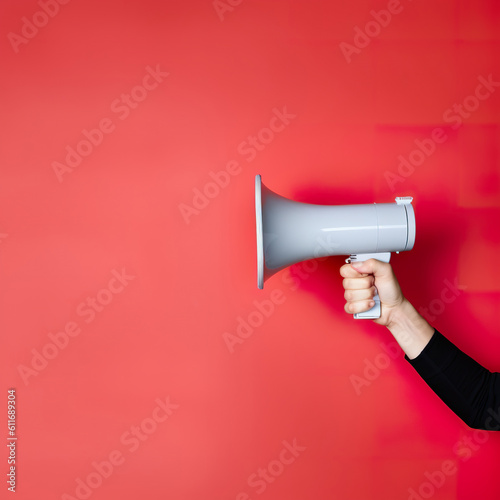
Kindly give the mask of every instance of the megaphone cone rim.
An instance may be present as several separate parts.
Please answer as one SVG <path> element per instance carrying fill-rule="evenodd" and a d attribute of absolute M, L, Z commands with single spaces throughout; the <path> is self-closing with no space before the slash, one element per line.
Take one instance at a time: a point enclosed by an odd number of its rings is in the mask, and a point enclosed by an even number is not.
<path fill-rule="evenodd" d="M 261 175 L 257 174 L 255 178 L 255 199 L 256 221 L 257 247 L 257 285 L 259 289 L 264 289 L 264 257 L 263 234 L 262 200 L 262 186 Z"/>

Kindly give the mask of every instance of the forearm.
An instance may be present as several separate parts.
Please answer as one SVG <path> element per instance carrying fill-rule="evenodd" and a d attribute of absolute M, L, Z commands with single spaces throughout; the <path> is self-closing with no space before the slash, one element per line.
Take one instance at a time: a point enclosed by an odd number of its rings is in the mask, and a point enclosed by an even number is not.
<path fill-rule="evenodd" d="M 402 304 L 391 312 L 390 320 L 387 327 L 410 360 L 418 356 L 429 342 L 433 335 L 435 330 L 416 310 L 409 301 L 405 299 Z"/>
<path fill-rule="evenodd" d="M 381 316 L 375 322 L 388 328 L 404 352 L 408 361 L 435 393 L 461 418 L 473 428 L 492 430 L 500 430 L 500 373 L 492 373 L 464 353 L 427 322 L 403 296 L 395 275 L 390 265 L 373 259 L 346 265 L 341 268 L 346 301 L 345 310 L 351 314 L 368 310 L 374 284 L 378 291 L 382 304 Z"/>
<path fill-rule="evenodd" d="M 470 426 L 474 428 L 490 430 L 498 430 L 500 421 L 500 373 L 492 373 L 464 353 L 427 323 L 406 299 L 401 306 L 394 311 L 387 326 L 405 353 L 409 361 L 419 374 L 438 396 L 461 418 Z"/>

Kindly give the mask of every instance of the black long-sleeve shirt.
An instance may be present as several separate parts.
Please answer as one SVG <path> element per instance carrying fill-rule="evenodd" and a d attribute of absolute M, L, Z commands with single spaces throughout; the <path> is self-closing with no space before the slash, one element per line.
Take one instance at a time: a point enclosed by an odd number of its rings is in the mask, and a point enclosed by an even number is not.
<path fill-rule="evenodd" d="M 500 430 L 500 373 L 492 373 L 463 352 L 436 330 L 429 342 L 420 354 L 411 361 L 406 355 L 405 358 L 416 370 L 423 379 L 451 410 L 455 412 L 466 424 L 475 429 L 494 430 Z"/>

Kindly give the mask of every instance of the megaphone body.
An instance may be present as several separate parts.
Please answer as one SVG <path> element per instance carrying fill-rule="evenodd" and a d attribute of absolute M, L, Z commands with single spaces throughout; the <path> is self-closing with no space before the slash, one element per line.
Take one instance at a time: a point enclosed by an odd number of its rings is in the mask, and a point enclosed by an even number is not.
<path fill-rule="evenodd" d="M 258 288 L 262 289 L 266 280 L 279 271 L 295 263 L 315 258 L 339 255 L 351 256 L 345 261 L 362 261 L 371 258 L 389 262 L 391 252 L 407 251 L 412 249 L 415 241 L 416 226 L 411 197 L 397 197 L 394 203 L 350 205 L 318 205 L 291 201 L 273 192 L 262 183 L 261 176 L 257 175 L 255 179 L 255 198 L 256 212 Z M 374 319 L 380 317 L 380 301 L 376 294 L 374 307 L 368 311 L 355 314 L 355 319 Z"/>

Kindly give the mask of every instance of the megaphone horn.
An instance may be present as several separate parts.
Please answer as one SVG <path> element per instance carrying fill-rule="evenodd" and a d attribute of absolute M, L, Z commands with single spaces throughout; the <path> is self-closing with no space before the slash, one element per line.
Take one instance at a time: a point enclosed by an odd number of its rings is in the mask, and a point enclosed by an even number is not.
<path fill-rule="evenodd" d="M 260 175 L 255 176 L 255 198 L 257 241 L 257 284 L 259 289 L 263 289 L 265 281 L 281 270 L 295 263 L 315 258 L 337 255 L 349 255 L 348 261 L 361 261 L 372 257 L 384 261 L 389 262 L 391 252 L 409 251 L 414 247 L 416 226 L 411 197 L 397 197 L 394 203 L 351 205 L 318 205 L 291 201 L 273 192 L 264 185 Z M 380 317 L 380 307 L 376 296 L 376 305 L 370 311 L 354 314 L 355 318 L 372 318 Z"/>

